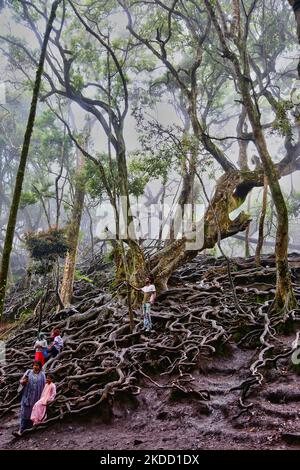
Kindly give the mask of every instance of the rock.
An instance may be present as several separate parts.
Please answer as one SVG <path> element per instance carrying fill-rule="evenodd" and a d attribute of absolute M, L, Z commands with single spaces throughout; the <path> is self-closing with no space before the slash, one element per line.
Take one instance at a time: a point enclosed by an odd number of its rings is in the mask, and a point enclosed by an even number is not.
<path fill-rule="evenodd" d="M 138 439 L 135 439 L 133 444 L 135 445 L 133 446 L 136 446 L 142 443 L 143 443 L 143 441 Z"/>
<path fill-rule="evenodd" d="M 164 420 L 168 418 L 169 415 L 168 412 L 164 411 L 162 411 L 157 414 L 156 419 L 160 420 Z"/>
<path fill-rule="evenodd" d="M 300 434 L 294 433 L 289 433 L 287 432 L 282 434 L 282 439 L 289 444 L 300 444 Z"/>
<path fill-rule="evenodd" d="M 197 412 L 202 415 L 206 415 L 207 416 L 211 414 L 211 408 L 205 403 L 199 403 L 197 408 Z"/>

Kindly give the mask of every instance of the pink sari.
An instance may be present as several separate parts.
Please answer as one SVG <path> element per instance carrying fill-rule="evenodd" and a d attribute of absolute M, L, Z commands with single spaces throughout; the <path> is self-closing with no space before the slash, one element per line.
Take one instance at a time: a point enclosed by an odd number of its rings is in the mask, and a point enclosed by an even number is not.
<path fill-rule="evenodd" d="M 36 425 L 46 420 L 47 416 L 46 412 L 47 406 L 47 404 L 53 401 L 56 395 L 56 387 L 54 383 L 47 384 L 46 382 L 41 397 L 35 404 L 33 407 L 32 411 L 31 416 L 30 418 L 34 425 Z"/>

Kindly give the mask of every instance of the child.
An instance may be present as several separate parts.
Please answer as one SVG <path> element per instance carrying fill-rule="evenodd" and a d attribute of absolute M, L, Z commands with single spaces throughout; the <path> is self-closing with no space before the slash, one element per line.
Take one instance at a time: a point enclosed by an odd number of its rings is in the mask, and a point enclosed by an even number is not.
<path fill-rule="evenodd" d="M 51 335 L 52 340 L 53 338 L 53 342 L 48 348 L 49 356 L 52 357 L 56 357 L 61 351 L 63 347 L 63 340 L 60 335 L 60 331 L 57 327 L 56 329 L 54 329 Z"/>
<path fill-rule="evenodd" d="M 148 275 L 146 279 L 146 283 L 144 287 L 140 288 L 135 288 L 137 287 L 131 285 L 131 287 L 138 291 L 142 291 L 144 293 L 142 305 L 142 310 L 144 321 L 144 325 L 145 331 L 149 332 L 152 328 L 151 313 L 151 306 L 154 302 L 156 297 L 156 289 L 154 283 L 154 279 L 152 275 Z"/>
<path fill-rule="evenodd" d="M 42 367 L 45 363 L 45 350 L 47 350 L 48 345 L 46 340 L 45 337 L 44 333 L 40 332 L 38 335 L 38 338 L 34 345 L 35 351 L 35 356 L 34 360 L 36 361 L 40 361 L 42 365 Z"/>
<path fill-rule="evenodd" d="M 56 394 L 56 387 L 53 381 L 53 377 L 51 374 L 47 374 L 46 379 L 46 383 L 42 392 L 40 399 L 34 404 L 30 418 L 34 426 L 46 420 L 48 415 L 46 413 L 47 409 L 47 405 L 53 401 L 54 401 Z"/>

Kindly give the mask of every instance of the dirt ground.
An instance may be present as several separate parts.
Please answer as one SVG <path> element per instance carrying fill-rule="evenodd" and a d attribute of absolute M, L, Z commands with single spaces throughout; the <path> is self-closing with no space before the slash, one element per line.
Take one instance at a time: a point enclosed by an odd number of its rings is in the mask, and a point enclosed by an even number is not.
<path fill-rule="evenodd" d="M 2 420 L 0 424 L 0 448 L 15 450 L 24 449 L 39 450 L 43 449 L 58 450 L 70 449 L 85 450 L 114 450 L 137 449 L 144 450 L 215 449 L 253 449 L 300 449 L 300 376 L 289 370 L 281 368 L 268 370 L 268 383 L 263 383 L 259 390 L 254 391 L 247 403 L 252 403 L 251 412 L 236 418 L 239 413 L 238 401 L 239 391 L 228 392 L 230 388 L 238 385 L 247 374 L 249 365 L 253 358 L 253 350 L 243 350 L 231 344 L 231 352 L 225 357 L 203 362 L 202 371 L 194 375 L 197 390 L 209 389 L 210 393 L 210 400 L 204 401 L 197 398 L 188 398 L 171 395 L 170 389 L 161 387 L 167 385 L 167 379 L 160 377 L 155 378 L 157 385 L 145 379 L 141 392 L 137 399 L 118 400 L 118 404 L 113 407 L 113 416 L 97 416 L 96 411 L 91 415 L 66 421 L 29 434 L 20 439 L 16 439 L 10 434 L 18 425 L 18 413 Z M 283 339 L 289 344 L 295 335 Z"/>

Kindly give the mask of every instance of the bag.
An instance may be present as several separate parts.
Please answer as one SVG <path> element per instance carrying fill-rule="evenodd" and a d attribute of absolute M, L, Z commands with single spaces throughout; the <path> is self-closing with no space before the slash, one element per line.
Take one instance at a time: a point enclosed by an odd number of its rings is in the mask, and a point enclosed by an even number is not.
<path fill-rule="evenodd" d="M 24 385 L 20 383 L 17 390 L 17 394 L 19 398 L 22 398 L 23 393 L 25 385 Z M 30 372 L 30 370 L 27 370 L 25 374 L 25 377 L 28 377 Z"/>
<path fill-rule="evenodd" d="M 17 394 L 19 398 L 21 398 L 23 393 L 24 387 L 24 385 L 20 384 L 19 385 L 17 390 Z"/>

